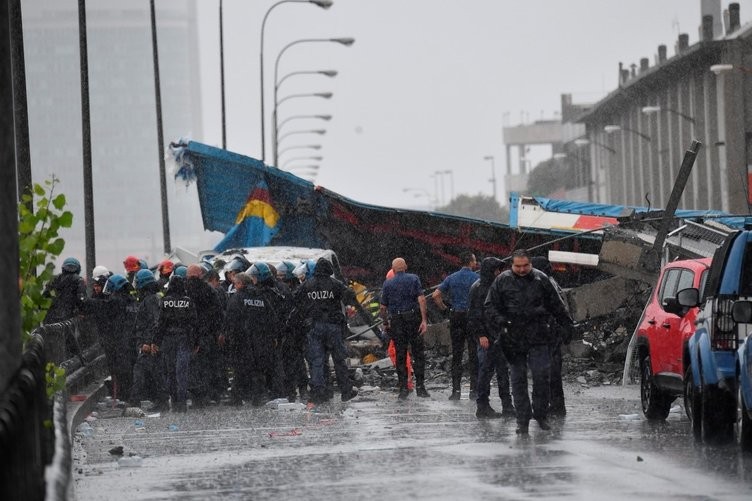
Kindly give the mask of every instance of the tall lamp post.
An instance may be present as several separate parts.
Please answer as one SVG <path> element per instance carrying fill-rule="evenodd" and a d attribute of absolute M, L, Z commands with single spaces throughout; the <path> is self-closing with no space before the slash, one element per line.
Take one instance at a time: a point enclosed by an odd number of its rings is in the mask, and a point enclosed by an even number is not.
<path fill-rule="evenodd" d="M 311 129 L 307 130 L 299 130 L 288 132 L 279 137 L 280 143 L 283 139 L 292 135 L 301 134 L 317 134 L 322 135 L 326 134 L 326 129 Z"/>
<path fill-rule="evenodd" d="M 296 40 L 289 43 L 280 50 L 275 61 L 274 74 L 274 80 L 275 84 L 273 101 L 274 107 L 272 117 L 273 131 L 276 135 L 277 126 L 278 90 L 282 81 L 293 74 L 288 74 L 281 80 L 278 79 L 279 69 L 279 63 L 283 54 L 293 46 L 304 43 L 338 43 L 346 47 L 350 46 L 355 42 L 354 38 L 348 37 L 342 37 L 338 38 L 309 38 Z M 276 136 L 273 140 L 274 158 L 274 166 L 277 162 L 276 145 Z M 325 75 L 332 77 L 337 75 L 336 71 L 331 70 L 326 72 L 319 72 Z"/>
<path fill-rule="evenodd" d="M 287 147 L 279 151 L 280 156 L 289 151 L 295 150 L 306 149 L 319 150 L 323 147 L 322 146 L 317 144 L 313 144 L 309 145 L 296 145 Z"/>
<path fill-rule="evenodd" d="M 265 161 L 265 128 L 264 81 L 264 35 L 266 22 L 269 15 L 274 8 L 285 3 L 309 3 L 325 9 L 327 9 L 332 6 L 333 0 L 280 0 L 267 9 L 262 22 L 260 38 L 260 88 L 261 106 L 260 110 L 261 122 L 261 131 L 262 161 Z"/>
<path fill-rule="evenodd" d="M 323 160 L 323 156 L 300 156 L 296 157 L 293 157 L 289 159 L 282 163 L 279 167 L 281 169 L 285 167 L 294 162 L 303 160 L 312 161 L 319 161 L 319 162 Z M 290 168 L 297 168 L 294 166 Z"/>
<path fill-rule="evenodd" d="M 330 115 L 296 115 L 289 117 L 284 120 L 276 127 L 275 138 L 284 125 L 289 122 L 296 119 L 315 119 L 327 121 L 331 120 L 332 116 Z"/>
<path fill-rule="evenodd" d="M 497 189 L 495 169 L 495 158 L 492 154 L 487 156 L 484 156 L 484 160 L 490 160 L 492 172 L 492 176 L 489 181 L 490 181 L 492 185 L 492 189 L 493 197 L 494 201 L 498 201 L 497 198 Z"/>
<path fill-rule="evenodd" d="M 454 187 L 453 174 L 453 170 L 451 169 L 447 169 L 443 171 L 440 172 L 443 174 L 448 174 L 450 178 L 450 196 L 449 203 L 451 203 L 454 198 Z"/>

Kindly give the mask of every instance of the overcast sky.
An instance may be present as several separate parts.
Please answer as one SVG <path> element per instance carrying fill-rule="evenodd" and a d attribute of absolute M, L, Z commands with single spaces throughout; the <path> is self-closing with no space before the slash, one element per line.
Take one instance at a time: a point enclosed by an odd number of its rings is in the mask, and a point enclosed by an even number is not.
<path fill-rule="evenodd" d="M 292 134 L 279 147 L 321 143 L 321 151 L 300 151 L 280 159 L 307 154 L 324 156 L 316 183 L 355 200 L 379 205 L 404 207 L 424 205 L 429 197 L 441 196 L 432 173 L 451 169 L 455 194 L 491 194 L 491 165 L 483 156 L 495 155 L 497 176 L 501 180 L 505 167 L 502 125 L 558 116 L 561 93 L 572 93 L 575 102 L 595 102 L 616 87 L 618 62 L 639 64 L 640 57 L 648 57 L 653 66 L 658 45 L 666 44 L 671 58 L 678 34 L 688 32 L 691 44 L 697 43 L 701 0 L 541 0 L 536 2 L 501 0 L 336 0 L 328 11 L 309 4 L 288 3 L 275 7 L 267 20 L 264 52 L 267 121 L 271 117 L 274 61 L 282 48 L 291 41 L 308 38 L 355 37 L 355 44 L 348 48 L 332 43 L 303 43 L 288 49 L 280 60 L 280 77 L 294 71 L 335 69 L 340 75 L 332 79 L 319 75 L 296 75 L 283 82 L 278 95 L 330 91 L 334 98 L 292 98 L 279 107 L 279 121 L 295 115 L 332 114 L 332 121 L 293 119 L 281 132 L 326 128 L 326 135 Z M 261 22 L 274 0 L 224 0 L 227 149 L 257 158 L 261 158 L 259 53 Z M 199 0 L 201 66 L 205 131 L 201 142 L 221 146 L 218 20 L 218 1 Z M 752 0 L 740 1 L 742 25 L 752 18 Z M 271 163 L 270 131 L 267 124 L 267 163 Z M 449 176 L 443 176 L 446 199 L 450 196 Z M 538 151 L 538 161 L 548 155 Z M 427 191 L 405 192 L 405 188 Z"/>

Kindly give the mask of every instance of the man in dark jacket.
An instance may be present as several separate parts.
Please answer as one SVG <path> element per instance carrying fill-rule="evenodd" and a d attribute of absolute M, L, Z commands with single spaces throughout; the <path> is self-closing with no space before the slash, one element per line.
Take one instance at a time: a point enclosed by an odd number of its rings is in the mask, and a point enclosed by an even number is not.
<path fill-rule="evenodd" d="M 189 384 L 193 407 L 200 407 L 218 397 L 212 383 L 216 383 L 216 375 L 220 361 L 218 339 L 223 320 L 224 313 L 218 296 L 209 284 L 202 279 L 205 270 L 199 265 L 193 264 L 187 266 L 186 293 L 192 300 L 196 308 L 198 332 L 196 334 L 196 341 L 191 358 Z"/>
<path fill-rule="evenodd" d="M 75 258 L 69 257 L 64 260 L 60 274 L 54 277 L 52 281 L 46 285 L 44 296 L 52 298 L 52 303 L 45 317 L 44 324 L 49 324 L 64 321 L 76 316 L 79 312 L 81 301 L 86 295 L 84 280 L 80 276 L 81 267 L 79 261 Z"/>
<path fill-rule="evenodd" d="M 309 400 L 316 404 L 327 400 L 326 389 L 326 374 L 324 374 L 324 358 L 327 351 L 331 352 L 342 401 L 347 401 L 357 396 L 357 390 L 352 386 L 345 361 L 347 354 L 342 335 L 346 325 L 343 310 L 343 304 L 359 307 L 355 293 L 341 282 L 331 276 L 334 270 L 332 264 L 325 258 L 320 258 L 316 263 L 312 278 L 305 280 L 294 294 L 296 311 L 305 324 L 307 331 L 307 356 L 311 373 L 310 391 Z"/>
<path fill-rule="evenodd" d="M 511 366 L 512 390 L 518 425 L 517 434 L 528 434 L 529 419 L 535 418 L 542 430 L 550 429 L 547 419 L 550 387 L 550 356 L 549 352 L 550 336 L 548 320 L 553 319 L 565 328 L 571 328 L 572 322 L 564 305 L 546 276 L 532 267 L 530 258 L 525 250 L 516 250 L 512 256 L 512 269 L 501 273 L 494 281 L 489 290 L 485 303 L 485 314 L 490 327 L 496 330 L 501 337 L 502 348 Z M 528 392 L 527 372 L 529 368 L 533 378 L 532 409 Z"/>
<path fill-rule="evenodd" d="M 252 395 L 252 376 L 253 362 L 252 331 L 253 327 L 250 323 L 250 307 L 252 307 L 252 278 L 244 272 L 238 272 L 233 275 L 232 287 L 235 292 L 229 296 L 220 341 L 220 345 L 224 346 L 226 355 L 228 355 L 229 363 L 233 370 L 232 387 L 230 397 L 230 405 L 243 405 L 243 399 L 250 399 Z"/>
<path fill-rule="evenodd" d="M 550 396 L 549 415 L 562 416 L 566 415 L 565 396 L 564 398 L 562 375 L 562 344 L 567 344 L 571 341 L 572 333 L 572 329 L 561 329 L 556 322 L 550 322 L 551 328 L 555 331 L 551 339 L 551 343 L 549 347 L 551 356 L 550 385 Z M 532 260 L 533 267 L 547 275 L 552 285 L 564 304 L 567 305 L 565 297 L 560 287 L 556 281 L 552 276 L 552 268 L 550 263 L 547 258 L 540 256 L 534 256 Z"/>
<path fill-rule="evenodd" d="M 110 373 L 113 379 L 113 397 L 126 401 L 131 397 L 133 365 L 136 359 L 137 350 L 133 330 L 135 318 L 138 306 L 135 299 L 131 294 L 132 288 L 124 275 L 116 274 L 108 278 L 103 290 L 103 297 L 99 299 L 94 298 L 86 299 L 81 303 L 83 314 L 92 315 L 97 324 L 101 344 L 103 348 Z"/>
<path fill-rule="evenodd" d="M 43 324 L 50 324 L 64 321 L 75 317 L 80 311 L 80 304 L 86 294 L 84 280 L 79 276 L 81 269 L 79 261 L 75 258 L 70 257 L 65 259 L 61 268 L 61 273 L 53 278 L 47 285 L 43 296 L 52 298 L 52 302 L 46 314 Z M 77 339 L 72 329 L 66 329 L 66 357 L 78 356 L 83 364 L 82 352 Z"/>
<path fill-rule="evenodd" d="M 156 332 L 152 349 L 162 353 L 168 388 L 172 402 L 172 410 L 178 412 L 187 412 L 187 398 L 190 357 L 192 349 L 196 344 L 197 320 L 195 305 L 190 297 L 186 296 L 185 279 L 176 274 L 170 278 L 167 291 L 164 297 L 160 299 L 160 313 Z"/>
<path fill-rule="evenodd" d="M 480 419 L 495 418 L 503 416 L 515 416 L 515 413 L 510 392 L 509 366 L 501 348 L 498 335 L 494 330 L 487 328 L 486 321 L 484 317 L 484 303 L 489 288 L 495 279 L 502 271 L 504 264 L 502 260 L 494 257 L 487 257 L 482 262 L 480 272 L 480 279 L 471 286 L 469 297 L 469 329 L 477 336 L 478 344 L 478 358 L 479 364 L 478 389 L 476 417 Z M 490 381 L 495 371 L 497 375 L 498 390 L 502 405 L 502 413 L 498 413 L 489 405 L 490 387 Z"/>
<path fill-rule="evenodd" d="M 133 368 L 133 385 L 131 400 L 136 403 L 142 400 L 149 400 L 155 404 L 148 411 L 153 412 L 159 412 L 169 410 L 169 394 L 166 389 L 164 366 L 159 352 L 153 349 L 153 343 L 160 312 L 160 290 L 158 282 L 153 273 L 147 269 L 142 269 L 137 272 L 134 279 L 137 292 L 138 308 L 135 319 L 134 332 L 138 350 L 137 358 Z"/>

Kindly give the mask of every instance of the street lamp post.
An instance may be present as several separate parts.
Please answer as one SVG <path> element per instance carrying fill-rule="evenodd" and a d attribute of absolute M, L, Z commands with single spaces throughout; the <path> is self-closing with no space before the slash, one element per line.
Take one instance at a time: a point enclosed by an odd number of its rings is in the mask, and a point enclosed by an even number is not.
<path fill-rule="evenodd" d="M 651 142 L 651 137 L 639 131 L 629 128 L 618 125 L 604 125 L 604 131 L 609 134 L 620 131 L 626 131 L 634 134 L 639 136 L 649 142 Z"/>
<path fill-rule="evenodd" d="M 288 132 L 279 137 L 279 143 L 285 138 L 292 135 L 301 134 L 317 134 L 322 135 L 326 134 L 326 129 L 310 129 L 306 130 L 299 130 Z"/>
<path fill-rule="evenodd" d="M 290 117 L 289 117 L 282 121 L 276 128 L 276 132 L 275 137 L 285 124 L 290 121 L 296 119 L 316 119 L 328 121 L 333 117 L 330 115 L 295 115 Z"/>
<path fill-rule="evenodd" d="M 279 168 L 282 169 L 288 165 L 293 162 L 304 160 L 313 161 L 322 161 L 324 156 L 297 156 L 299 157 L 294 157 L 287 160 L 280 165 Z M 296 166 L 291 167 L 296 169 Z"/>
<path fill-rule="evenodd" d="M 262 21 L 260 37 L 260 88 L 261 106 L 260 110 L 261 122 L 261 131 L 262 161 L 265 161 L 265 126 L 264 81 L 264 39 L 265 27 L 268 16 L 275 7 L 285 3 L 309 3 L 325 9 L 327 9 L 332 6 L 333 0 L 280 0 L 268 8 Z"/>
<path fill-rule="evenodd" d="M 646 106 L 641 109 L 642 113 L 648 115 L 664 111 L 675 114 L 687 120 L 693 124 L 695 123 L 695 119 L 692 117 L 677 110 L 662 107 L 658 105 L 656 106 Z"/>
<path fill-rule="evenodd" d="M 448 174 L 450 178 L 450 196 L 449 203 L 451 203 L 454 198 L 454 186 L 453 175 L 453 171 L 452 169 L 448 169 L 440 172 L 442 172 L 442 174 Z"/>
<path fill-rule="evenodd" d="M 341 37 L 339 38 L 309 38 L 296 40 L 289 43 L 280 50 L 275 61 L 274 74 L 274 80 L 275 84 L 274 91 L 274 97 L 273 101 L 274 105 L 272 117 L 273 129 L 273 135 L 277 133 L 277 111 L 279 103 L 278 100 L 278 90 L 282 81 L 293 74 L 285 75 L 282 80 L 278 80 L 279 67 L 279 63 L 283 54 L 293 46 L 304 43 L 319 43 L 323 42 L 334 43 L 338 43 L 346 47 L 350 46 L 355 42 L 354 38 L 348 37 Z M 273 139 L 274 159 L 275 166 L 277 162 L 277 142 L 276 135 Z M 337 71 L 332 70 L 318 72 L 328 76 L 333 77 L 337 75 Z"/>
<path fill-rule="evenodd" d="M 491 163 L 492 175 L 489 181 L 491 182 L 492 186 L 492 194 L 494 201 L 497 201 L 497 189 L 495 169 L 495 158 L 492 154 L 487 156 L 484 156 L 484 160 L 490 160 Z"/>
<path fill-rule="evenodd" d="M 310 145 L 296 145 L 287 147 L 279 151 L 279 156 L 280 156 L 289 151 L 294 150 L 304 149 L 319 150 L 323 147 L 322 146 L 317 144 L 312 144 Z"/>
<path fill-rule="evenodd" d="M 413 192 L 416 197 L 421 196 L 425 196 L 428 201 L 429 206 L 432 210 L 434 207 L 434 201 L 427 190 L 420 188 L 416 188 L 406 187 L 408 188 L 403 188 L 403 192 L 406 193 Z"/>

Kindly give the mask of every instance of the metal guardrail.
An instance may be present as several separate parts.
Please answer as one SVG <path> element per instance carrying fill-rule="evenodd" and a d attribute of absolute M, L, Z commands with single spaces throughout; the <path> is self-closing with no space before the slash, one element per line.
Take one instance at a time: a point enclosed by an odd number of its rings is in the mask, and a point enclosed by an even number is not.
<path fill-rule="evenodd" d="M 0 397 L 0 499 L 44 500 L 45 496 L 45 483 L 44 476 L 46 465 L 50 463 L 54 447 L 54 434 L 51 424 L 51 409 L 46 393 L 45 369 L 46 363 L 44 338 L 39 334 L 33 333 L 24 353 L 21 365 L 5 391 Z"/>
<path fill-rule="evenodd" d="M 0 398 L 0 500 L 22 500 L 67 499 L 70 485 L 72 459 L 66 407 L 69 394 L 78 392 L 107 369 L 96 332 L 88 321 L 81 319 L 72 319 L 64 322 L 42 326 L 35 330 L 26 345 L 21 366 Z M 46 364 L 51 361 L 66 370 L 66 389 L 54 395 L 54 403 L 47 398 Z M 45 471 L 51 466 L 47 476 Z"/>

